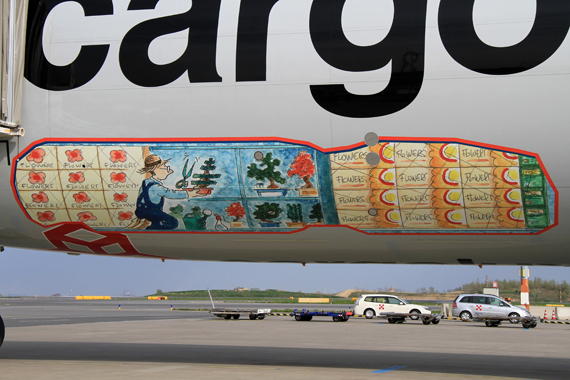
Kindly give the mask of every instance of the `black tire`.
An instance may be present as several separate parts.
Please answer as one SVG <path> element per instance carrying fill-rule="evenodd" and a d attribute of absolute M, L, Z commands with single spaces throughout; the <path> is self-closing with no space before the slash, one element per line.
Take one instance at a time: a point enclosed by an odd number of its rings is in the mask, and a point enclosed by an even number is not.
<path fill-rule="evenodd" d="M 431 322 L 430 318 L 426 317 L 423 317 L 422 319 L 422 323 L 425 325 L 429 325 Z"/>
<path fill-rule="evenodd" d="M 250 320 L 255 320 L 259 317 L 255 314 L 250 314 L 249 317 Z"/>
<path fill-rule="evenodd" d="M 337 316 L 333 316 L 332 318 L 334 322 L 340 322 L 342 317 Z"/>
<path fill-rule="evenodd" d="M 0 347 L 2 346 L 5 336 L 5 326 L 1 317 L 0 318 Z"/>
<path fill-rule="evenodd" d="M 241 314 L 235 314 L 231 316 L 234 317 L 232 318 L 236 320 L 239 319 L 240 315 Z"/>
<path fill-rule="evenodd" d="M 523 328 L 527 329 L 532 327 L 533 323 L 533 321 L 528 321 L 524 320 L 526 321 L 522 321 L 522 324 Z"/>
<path fill-rule="evenodd" d="M 472 319 L 472 316 L 470 312 L 468 311 L 462 311 L 459 315 L 462 321 L 467 322 Z"/>
<path fill-rule="evenodd" d="M 530 324 L 530 328 L 535 328 L 537 326 L 537 322 L 536 321 L 532 321 L 531 326 Z"/>
<path fill-rule="evenodd" d="M 508 315 L 509 318 L 520 318 L 520 315 L 517 313 L 513 312 Z M 515 324 L 520 323 L 520 319 L 510 319 L 509 322 Z"/>
<path fill-rule="evenodd" d="M 418 320 L 420 317 L 421 312 L 419 310 L 415 309 L 414 309 L 410 311 L 410 314 L 418 314 L 416 315 L 408 317 L 412 320 Z"/>
<path fill-rule="evenodd" d="M 366 318 L 367 319 L 371 319 L 375 317 L 376 315 L 375 311 L 372 309 L 366 309 L 363 314 Z"/>
<path fill-rule="evenodd" d="M 306 321 L 311 321 L 313 317 L 309 315 L 309 316 L 306 317 Z"/>
<path fill-rule="evenodd" d="M 401 324 L 405 321 L 405 318 L 400 318 L 396 320 L 396 323 Z"/>
<path fill-rule="evenodd" d="M 265 318 L 265 315 L 259 315 L 258 314 L 257 319 L 262 320 Z"/>
<path fill-rule="evenodd" d="M 485 325 L 488 327 L 493 327 L 493 322 L 489 321 L 485 321 Z"/>
<path fill-rule="evenodd" d="M 231 315 L 224 315 L 223 318 L 227 320 L 231 319 Z"/>
<path fill-rule="evenodd" d="M 392 318 L 388 318 L 388 323 L 392 324 L 396 323 L 396 320 Z"/>
<path fill-rule="evenodd" d="M 295 320 L 298 321 L 303 321 L 304 319 L 304 317 L 300 315 L 295 315 Z"/>
<path fill-rule="evenodd" d="M 432 319 L 431 323 L 435 325 L 439 324 L 440 320 L 440 319 L 435 318 L 433 319 Z"/>

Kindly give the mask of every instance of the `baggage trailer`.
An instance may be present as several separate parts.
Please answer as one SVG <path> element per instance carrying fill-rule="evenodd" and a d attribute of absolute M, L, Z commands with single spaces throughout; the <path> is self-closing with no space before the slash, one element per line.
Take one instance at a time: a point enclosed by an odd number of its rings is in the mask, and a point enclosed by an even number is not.
<path fill-rule="evenodd" d="M 318 316 L 325 316 L 332 317 L 333 321 L 338 322 L 345 322 L 354 314 L 350 311 L 324 311 L 326 310 L 318 311 L 309 311 L 305 309 L 300 310 L 294 309 L 294 312 L 290 314 L 297 321 L 311 321 L 313 317 Z"/>
<path fill-rule="evenodd" d="M 217 317 L 227 319 L 239 319 L 242 314 L 249 314 L 249 319 L 254 320 L 258 319 L 263 320 L 267 315 L 271 313 L 271 309 L 230 309 L 213 308 L 209 312 Z"/>
<path fill-rule="evenodd" d="M 208 292 L 212 305 L 212 309 L 210 309 L 209 313 L 213 314 L 217 317 L 226 319 L 230 319 L 232 318 L 236 320 L 240 318 L 241 314 L 248 314 L 251 320 L 255 320 L 257 319 L 262 320 L 271 313 L 271 309 L 244 309 L 216 308 L 213 301 L 211 294 L 208 287 Z"/>
<path fill-rule="evenodd" d="M 530 328 L 534 328 L 537 326 L 539 319 L 535 317 L 490 317 L 488 318 L 474 318 L 473 321 L 480 322 L 485 322 L 486 327 L 496 327 L 500 325 L 502 321 L 508 321 L 512 323 L 522 323 L 522 327 L 526 329 Z"/>
<path fill-rule="evenodd" d="M 416 313 L 380 313 L 379 317 L 383 317 L 388 319 L 388 322 L 392 324 L 397 323 L 402 323 L 405 321 L 406 317 L 410 317 L 410 319 L 415 320 L 421 319 L 422 323 L 425 325 L 429 325 L 430 323 L 436 325 L 440 322 L 441 318 L 441 314 L 429 315 L 424 315 Z"/>

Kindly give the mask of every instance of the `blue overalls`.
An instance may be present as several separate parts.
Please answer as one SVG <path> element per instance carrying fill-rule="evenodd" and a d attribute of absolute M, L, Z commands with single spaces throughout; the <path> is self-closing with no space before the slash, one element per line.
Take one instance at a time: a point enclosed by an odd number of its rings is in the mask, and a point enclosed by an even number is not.
<path fill-rule="evenodd" d="M 146 181 L 143 180 L 141 192 L 137 199 L 137 207 L 134 214 L 140 219 L 145 219 L 152 223 L 147 229 L 150 230 L 172 230 L 178 228 L 178 220 L 170 215 L 166 214 L 163 210 L 165 200 L 163 196 L 157 205 L 150 200 L 149 193 L 150 186 L 158 185 L 155 181 L 147 185 Z"/>

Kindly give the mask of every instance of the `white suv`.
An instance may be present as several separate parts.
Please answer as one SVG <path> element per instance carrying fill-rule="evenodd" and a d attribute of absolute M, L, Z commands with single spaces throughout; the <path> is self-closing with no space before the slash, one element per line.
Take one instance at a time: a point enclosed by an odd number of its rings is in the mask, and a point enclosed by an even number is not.
<path fill-rule="evenodd" d="M 364 315 L 368 320 L 376 316 L 384 315 L 389 313 L 418 314 L 418 316 L 410 316 L 411 319 L 416 320 L 418 319 L 420 314 L 424 314 L 431 315 L 431 311 L 428 307 L 408 303 L 400 298 L 393 295 L 377 294 L 368 294 L 360 296 L 355 302 L 354 307 L 354 313 L 357 315 Z"/>

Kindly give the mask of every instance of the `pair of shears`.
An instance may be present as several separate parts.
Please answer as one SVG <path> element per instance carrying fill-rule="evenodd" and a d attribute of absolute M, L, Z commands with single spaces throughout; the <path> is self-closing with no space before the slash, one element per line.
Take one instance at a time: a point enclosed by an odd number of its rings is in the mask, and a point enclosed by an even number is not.
<path fill-rule="evenodd" d="M 198 157 L 196 157 L 193 163 L 188 172 L 187 173 L 188 158 L 186 161 L 182 172 L 183 178 L 183 179 L 177 182 L 175 186 L 179 189 L 186 188 L 188 188 L 188 183 L 187 178 L 191 177 L 194 166 L 198 160 Z"/>

